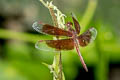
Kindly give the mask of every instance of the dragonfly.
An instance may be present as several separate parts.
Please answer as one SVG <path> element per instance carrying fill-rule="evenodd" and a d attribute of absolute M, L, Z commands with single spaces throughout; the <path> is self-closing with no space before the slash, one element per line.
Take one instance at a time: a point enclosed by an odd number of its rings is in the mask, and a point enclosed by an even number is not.
<path fill-rule="evenodd" d="M 49 40 L 39 40 L 36 44 L 35 46 L 37 46 L 35 47 L 41 50 L 45 50 L 46 48 L 46 51 L 50 49 L 54 51 L 55 49 L 55 51 L 68 50 L 73 50 L 75 48 L 77 52 L 79 57 L 84 69 L 88 72 L 88 69 L 80 52 L 80 46 L 82 47 L 86 46 L 91 42 L 94 40 L 95 40 L 97 34 L 97 30 L 94 28 L 93 27 L 88 29 L 87 31 L 81 34 L 80 33 L 81 28 L 79 23 L 77 19 L 73 14 L 72 17 L 72 22 L 70 22 L 70 21 L 65 24 L 65 25 L 67 28 L 67 30 L 59 28 L 56 25 L 56 27 L 51 25 L 40 22 L 37 22 L 33 23 L 32 27 L 38 32 L 42 33 L 43 34 L 51 35 L 59 37 L 62 36 L 68 37 L 67 39 L 63 39 Z M 74 25 L 74 29 L 73 27 Z"/>

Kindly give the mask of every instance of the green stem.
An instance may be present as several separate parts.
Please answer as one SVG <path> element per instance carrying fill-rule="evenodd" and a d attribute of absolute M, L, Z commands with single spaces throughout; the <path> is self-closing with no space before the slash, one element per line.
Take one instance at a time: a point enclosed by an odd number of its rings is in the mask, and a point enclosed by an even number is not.
<path fill-rule="evenodd" d="M 82 29 L 83 32 L 87 27 L 93 17 L 94 14 L 97 6 L 97 1 L 99 0 L 89 0 L 88 4 L 87 9 L 86 9 L 82 19 L 80 22 L 81 26 L 83 26 Z"/>
<path fill-rule="evenodd" d="M 57 79 L 55 75 L 53 76 L 53 80 L 60 80 L 59 77 L 58 73 L 59 75 L 59 62 L 60 58 L 59 60 L 60 56 L 59 53 L 56 53 L 54 57 L 53 66 L 55 74 L 56 72 L 57 77 Z"/>
<path fill-rule="evenodd" d="M 62 78 L 62 59 L 61 50 L 60 52 L 59 55 L 60 53 L 59 58 L 60 58 L 59 61 L 59 66 L 60 72 L 59 70 L 60 80 L 64 80 Z"/>
<path fill-rule="evenodd" d="M 65 80 L 64 73 L 62 71 L 62 63 L 61 52 L 57 53 L 56 53 L 54 57 L 53 65 L 52 65 L 54 69 L 54 74 L 57 74 L 53 76 L 53 80 Z M 56 76 L 57 76 L 57 77 L 56 78 Z"/>
<path fill-rule="evenodd" d="M 14 39 L 28 42 L 35 43 L 37 42 L 35 41 L 47 39 L 52 39 L 52 36 L 51 38 L 49 37 L 50 38 L 43 36 L 37 35 L 23 32 L 18 32 L 10 30 L 4 29 L 0 29 L 0 38 L 3 39 Z"/>
<path fill-rule="evenodd" d="M 54 72 L 57 74 L 57 79 L 55 75 L 53 75 L 53 80 L 63 80 L 62 71 L 62 63 L 61 50 L 60 52 L 55 54 L 53 64 Z M 58 27 L 58 24 L 56 16 L 55 16 L 53 8 L 49 8 L 50 13 L 53 20 L 54 26 Z M 58 37 L 57 39 L 59 39 Z"/>

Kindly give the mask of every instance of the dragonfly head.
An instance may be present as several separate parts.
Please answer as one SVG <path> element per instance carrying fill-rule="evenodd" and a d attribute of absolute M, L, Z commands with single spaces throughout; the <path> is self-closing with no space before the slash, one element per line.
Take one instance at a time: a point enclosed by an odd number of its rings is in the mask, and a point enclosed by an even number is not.
<path fill-rule="evenodd" d="M 68 22 L 64 25 L 66 25 L 69 31 L 73 31 L 72 30 L 73 23 L 72 22 Z"/>

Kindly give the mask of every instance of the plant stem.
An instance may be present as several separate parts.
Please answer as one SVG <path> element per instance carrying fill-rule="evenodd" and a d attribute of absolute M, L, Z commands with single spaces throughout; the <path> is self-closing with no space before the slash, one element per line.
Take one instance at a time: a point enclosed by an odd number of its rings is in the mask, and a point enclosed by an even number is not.
<path fill-rule="evenodd" d="M 52 39 L 52 37 L 41 36 L 36 34 L 27 33 L 23 32 L 17 32 L 12 30 L 6 29 L 0 29 L 0 39 L 12 39 L 24 41 L 34 43 L 36 43 L 37 40 L 43 40 L 48 39 Z"/>
<path fill-rule="evenodd" d="M 49 8 L 49 11 L 52 17 L 53 23 L 55 27 L 58 27 L 58 23 L 55 15 L 54 12 L 53 8 Z"/>
<path fill-rule="evenodd" d="M 56 76 L 55 75 L 53 75 L 53 80 L 63 80 L 63 77 L 62 77 L 62 60 L 61 60 L 61 52 L 55 54 L 55 56 L 54 55 L 53 68 L 54 68 L 54 72 L 55 72 Z M 56 76 L 57 76 L 57 77 Z"/>
<path fill-rule="evenodd" d="M 81 26 L 83 26 L 82 29 L 82 31 L 85 31 L 93 17 L 97 6 L 98 0 L 89 0 L 88 4 L 82 19 L 80 22 Z"/>
<path fill-rule="evenodd" d="M 55 54 L 53 64 L 54 69 L 56 74 L 57 74 L 57 79 L 53 74 L 53 80 L 63 80 L 62 71 L 62 61 L 61 50 L 60 52 Z M 49 10 L 53 20 L 54 26 L 58 27 L 58 24 L 56 16 L 55 16 L 53 8 L 49 8 Z M 58 36 L 57 39 L 59 39 Z"/>
<path fill-rule="evenodd" d="M 60 75 L 60 80 L 62 80 L 62 57 L 61 52 L 60 50 L 59 56 L 60 60 L 59 61 L 59 65 L 60 73 L 59 71 Z"/>

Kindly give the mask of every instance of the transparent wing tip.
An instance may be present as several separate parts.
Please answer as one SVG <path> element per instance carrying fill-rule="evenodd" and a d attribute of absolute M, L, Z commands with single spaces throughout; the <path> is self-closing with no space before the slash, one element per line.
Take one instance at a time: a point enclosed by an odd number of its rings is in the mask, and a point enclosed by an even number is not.
<path fill-rule="evenodd" d="M 38 49 L 42 49 L 39 47 L 40 41 L 37 41 L 35 44 L 35 48 Z M 41 42 L 42 42 L 42 41 L 41 40 Z"/>
<path fill-rule="evenodd" d="M 42 51 L 46 51 L 49 52 L 47 51 L 53 52 L 57 52 L 55 49 L 51 48 L 48 46 L 47 46 L 45 41 L 43 40 L 41 40 L 37 42 L 36 41 L 35 48 Z"/>
<path fill-rule="evenodd" d="M 44 23 L 39 22 L 35 21 L 37 22 L 34 22 L 32 26 L 34 30 L 35 29 L 37 32 L 41 32 L 43 24 Z"/>
<path fill-rule="evenodd" d="M 91 28 L 90 31 L 92 35 L 91 36 L 91 41 L 90 39 L 91 42 L 95 40 L 97 35 L 97 30 L 95 28 Z"/>

